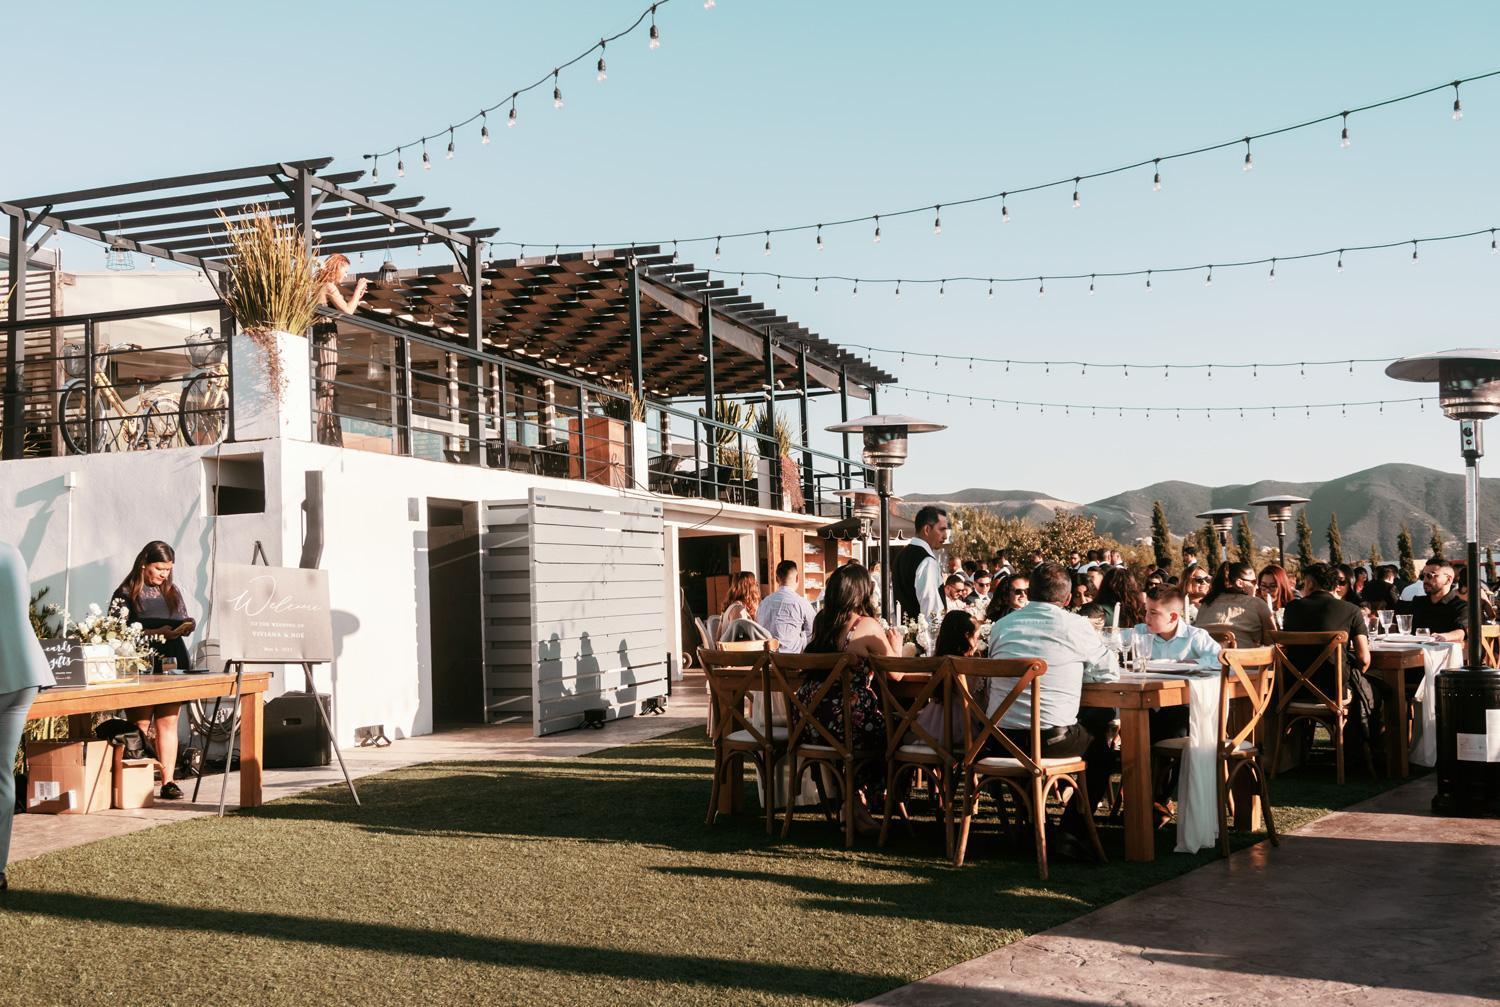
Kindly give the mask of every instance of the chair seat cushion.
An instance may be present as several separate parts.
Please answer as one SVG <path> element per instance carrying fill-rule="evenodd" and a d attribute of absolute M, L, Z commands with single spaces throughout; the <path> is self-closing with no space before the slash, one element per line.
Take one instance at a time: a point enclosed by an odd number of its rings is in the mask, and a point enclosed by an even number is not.
<path fill-rule="evenodd" d="M 1020 760 L 1008 757 L 990 757 L 977 760 L 975 767 L 991 772 L 1027 772 Z M 1044 757 L 1036 761 L 1043 769 L 1057 769 L 1067 766 L 1075 766 L 1081 770 L 1087 765 L 1080 757 Z"/>
<path fill-rule="evenodd" d="M 918 758 L 935 759 L 939 758 L 937 751 L 930 746 L 919 742 L 914 742 L 899 746 L 898 755 L 909 758 Z"/>
<path fill-rule="evenodd" d="M 1286 712 L 1300 715 L 1319 714 L 1334 715 L 1334 711 L 1323 703 L 1317 702 L 1291 702 L 1285 708 Z M 1346 698 L 1346 705 L 1350 701 Z"/>
<path fill-rule="evenodd" d="M 1153 744 L 1153 748 L 1166 753 L 1179 754 L 1186 749 L 1190 739 L 1186 737 L 1163 739 Z M 1256 746 L 1248 740 L 1239 742 L 1234 754 L 1248 754 L 1256 751 Z"/>
<path fill-rule="evenodd" d="M 742 729 L 728 734 L 725 739 L 727 742 L 739 744 L 760 744 L 759 740 L 747 729 Z M 771 734 L 773 742 L 784 743 L 788 738 L 788 727 L 772 725 Z"/>

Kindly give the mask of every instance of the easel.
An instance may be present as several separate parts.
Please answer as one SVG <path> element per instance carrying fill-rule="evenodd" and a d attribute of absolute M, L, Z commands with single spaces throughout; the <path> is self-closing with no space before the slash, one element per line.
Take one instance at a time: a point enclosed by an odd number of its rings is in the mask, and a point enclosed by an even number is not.
<path fill-rule="evenodd" d="M 313 662 L 225 661 L 225 668 L 234 667 L 235 680 L 231 700 L 231 728 L 225 753 L 225 764 L 221 787 L 218 816 L 222 818 L 225 812 L 230 764 L 239 732 L 239 715 L 243 670 L 248 665 L 265 665 L 284 666 L 289 663 L 300 664 L 304 671 L 307 692 L 311 695 L 320 727 L 328 741 L 356 806 L 361 804 L 355 787 L 344 763 L 331 727 L 326 718 L 316 690 L 313 672 Z M 216 722 L 222 697 L 216 697 L 213 712 L 206 722 L 204 740 L 206 753 L 212 726 Z M 269 566 L 262 544 L 258 539 L 254 545 L 251 563 Z M 202 780 L 201 771 L 195 784 L 192 801 L 196 803 Z"/>

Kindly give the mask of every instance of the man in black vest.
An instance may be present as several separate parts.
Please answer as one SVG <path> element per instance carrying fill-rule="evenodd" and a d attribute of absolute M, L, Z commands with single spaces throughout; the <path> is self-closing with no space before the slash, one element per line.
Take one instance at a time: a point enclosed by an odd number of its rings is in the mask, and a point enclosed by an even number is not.
<path fill-rule="evenodd" d="M 904 619 L 921 618 L 924 622 L 941 617 L 945 611 L 941 574 L 935 553 L 946 541 L 949 526 L 947 512 L 939 507 L 928 505 L 919 510 L 915 518 L 916 535 L 892 562 L 892 592 Z"/>

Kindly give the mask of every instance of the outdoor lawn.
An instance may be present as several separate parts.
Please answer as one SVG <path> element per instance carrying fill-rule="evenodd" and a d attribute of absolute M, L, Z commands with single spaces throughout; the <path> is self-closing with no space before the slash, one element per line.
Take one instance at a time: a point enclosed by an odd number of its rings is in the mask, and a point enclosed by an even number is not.
<path fill-rule="evenodd" d="M 726 1004 L 849 1003 L 882 992 L 1065 920 L 1215 859 L 1169 854 L 1171 830 L 1159 834 L 1163 856 L 1151 865 L 1124 862 L 1118 828 L 1104 830 L 1111 864 L 1091 867 L 1054 859 L 1051 881 L 1039 884 L 1029 852 L 1005 847 L 994 830 L 976 830 L 970 865 L 957 870 L 942 859 L 942 836 L 929 824 L 880 851 L 871 840 L 846 853 L 833 829 L 810 817 L 798 821 L 789 842 L 767 839 L 750 797 L 745 817 L 704 827 L 710 754 L 700 728 L 569 762 L 433 763 L 362 780 L 359 809 L 341 788 L 329 788 L 219 820 L 198 819 L 60 852 L 12 866 L 13 889 L 0 910 L 0 946 L 8 950 L 5 1001 L 34 1004 L 132 1001 L 226 1003 L 298 1000 L 303 1003 Z M 1284 831 L 1394 785 L 1353 776 L 1340 788 L 1322 764 L 1273 781 L 1276 819 Z"/>

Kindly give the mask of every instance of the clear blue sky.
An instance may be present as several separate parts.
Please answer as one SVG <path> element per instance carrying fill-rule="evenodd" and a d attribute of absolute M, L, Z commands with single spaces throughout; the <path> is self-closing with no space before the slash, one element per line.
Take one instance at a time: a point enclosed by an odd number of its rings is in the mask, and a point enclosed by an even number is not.
<path fill-rule="evenodd" d="M 547 91 L 522 100 L 521 125 L 480 148 L 474 127 L 460 134 L 458 159 L 409 173 L 400 186 L 527 241 L 607 241 L 743 230 L 864 214 L 1010 188 L 1244 134 L 1500 67 L 1500 5 L 1485 3 L 1030 4 L 759 0 L 675 0 L 660 12 L 663 47 L 650 53 L 642 32 L 609 47 L 609 80 L 596 84 L 591 63 L 563 74 L 566 108 L 554 111 Z M 349 168 L 361 154 L 464 118 L 631 20 L 645 2 L 578 0 L 572 3 L 86 4 L 73 11 L 28 4 L 6 15 L 27 100 L 6 106 L 7 149 L 0 192 L 19 195 L 327 153 Z M 993 204 L 944 212 L 941 237 L 926 214 L 886 223 L 878 246 L 864 225 L 827 231 L 821 255 L 809 235 L 779 238 L 769 259 L 754 239 L 725 245 L 722 267 L 873 276 L 1008 275 L 1120 269 L 1246 258 L 1499 226 L 1500 78 L 1464 89 L 1465 119 L 1451 122 L 1449 93 L 1351 119 L 1352 147 L 1341 151 L 1335 125 L 1262 142 L 1247 174 L 1238 149 L 1167 165 L 1159 194 L 1145 171 L 1085 185 L 1081 210 L 1060 189 L 1012 200 L 1007 226 Z M 1261 270 L 1160 278 L 1149 296 L 1137 280 L 1085 284 L 1015 285 L 987 300 L 983 288 L 850 291 L 749 281 L 750 290 L 833 341 L 1001 356 L 1187 362 L 1389 355 L 1494 342 L 1500 258 L 1474 238 L 1444 246 L 1351 256 L 1340 276 L 1328 260 L 1282 266 L 1272 284 Z M 887 389 L 881 406 L 949 422 L 949 431 L 919 440 L 897 489 L 1025 488 L 1083 501 L 1166 478 L 1209 483 L 1326 478 L 1394 459 L 1457 471 L 1456 431 L 1429 408 L 1255 418 L 1116 420 L 909 400 Z M 1376 368 L 1201 377 L 933 367 L 877 357 L 915 386 L 1002 397 L 1126 405 L 1300 403 L 1408 396 Z M 67 263 L 87 270 L 98 249 L 73 247 Z M 696 246 L 684 256 L 708 264 L 712 249 Z"/>

